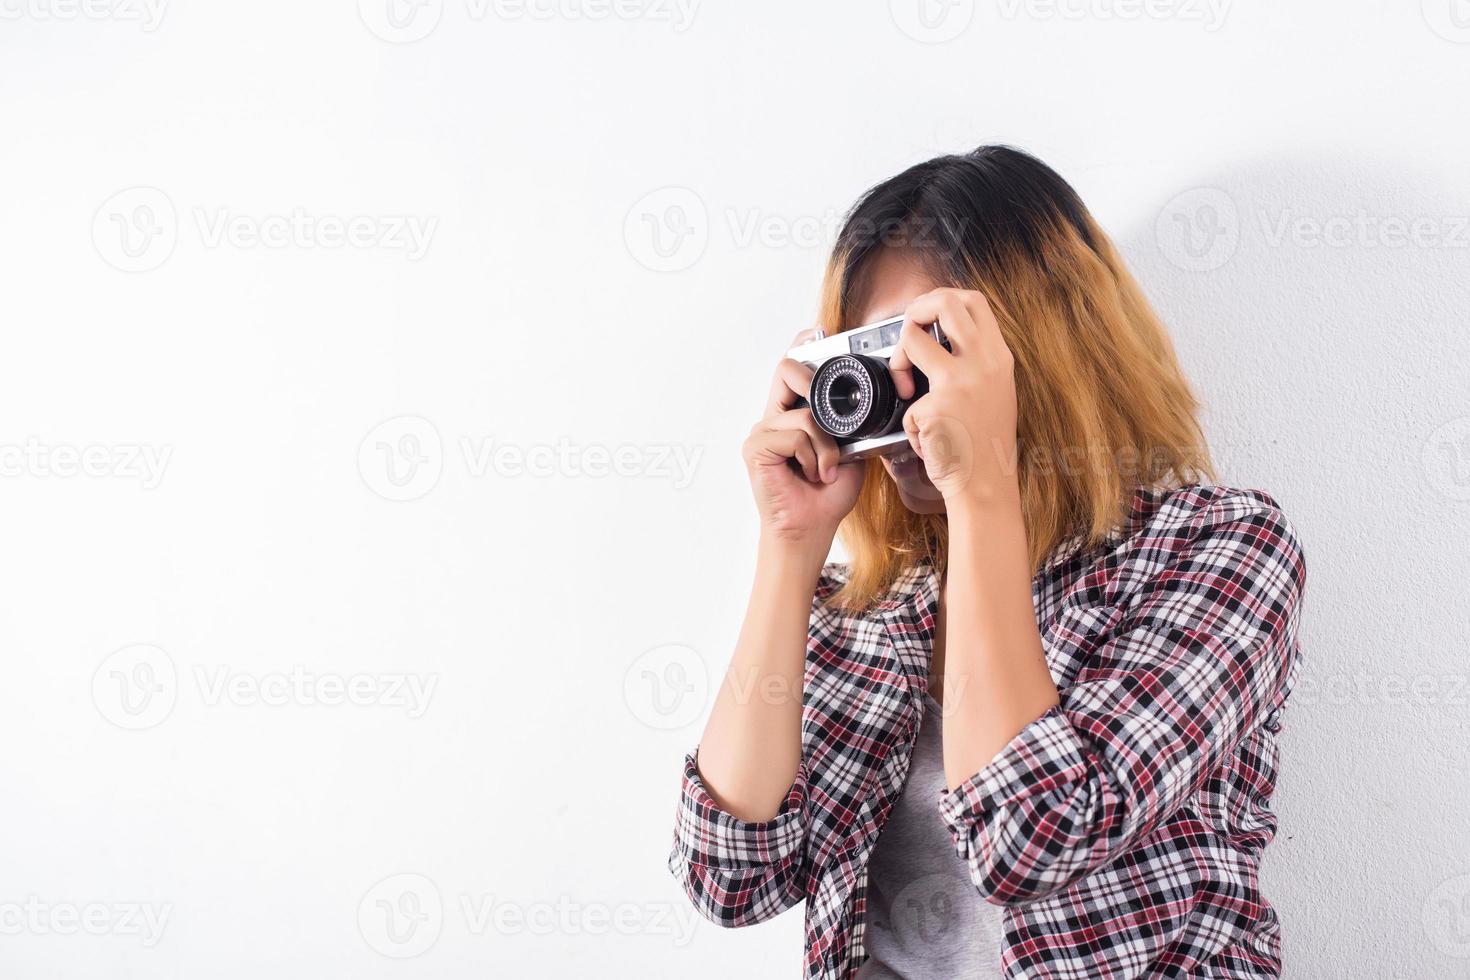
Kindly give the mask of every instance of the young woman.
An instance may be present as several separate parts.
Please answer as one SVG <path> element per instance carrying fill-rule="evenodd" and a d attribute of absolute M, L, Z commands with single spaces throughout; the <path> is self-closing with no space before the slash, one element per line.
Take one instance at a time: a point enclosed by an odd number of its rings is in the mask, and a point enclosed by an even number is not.
<path fill-rule="evenodd" d="M 1192 396 L 1164 330 L 1115 250 L 1069 185 L 1037 159 L 1003 146 L 925 162 L 870 190 L 850 213 L 828 269 L 822 321 L 830 331 L 905 316 L 891 373 L 902 397 L 913 395 L 915 367 L 931 386 L 905 413 L 906 453 L 847 464 L 804 406 L 812 371 L 791 359 L 779 363 L 766 410 L 743 450 L 762 523 L 754 584 L 745 622 L 698 751 L 686 761 L 671 867 L 705 916 L 730 927 L 760 922 L 805 899 L 808 978 L 989 978 L 1278 977 L 1279 921 L 1258 888 L 1257 863 L 1276 826 L 1270 809 L 1282 712 L 1295 670 L 1304 560 L 1290 524 L 1266 493 L 1213 486 Z M 823 566 L 839 526 L 851 564 Z M 950 344 L 942 347 L 923 327 L 938 323 Z"/>

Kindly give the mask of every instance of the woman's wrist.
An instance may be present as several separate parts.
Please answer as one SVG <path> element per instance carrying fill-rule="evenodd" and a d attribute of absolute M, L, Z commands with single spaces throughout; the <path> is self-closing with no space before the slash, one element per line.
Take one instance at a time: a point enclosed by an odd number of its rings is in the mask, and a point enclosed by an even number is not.
<path fill-rule="evenodd" d="M 993 483 L 979 484 L 972 481 L 945 498 L 946 514 L 952 530 L 993 527 L 998 523 L 1022 523 L 1023 515 L 1018 481 L 1013 477 L 1006 477 Z"/>
<path fill-rule="evenodd" d="M 758 566 L 771 570 L 780 570 L 816 580 L 825 564 L 836 532 L 826 533 L 810 533 L 799 535 L 779 534 L 763 530 L 759 539 L 757 556 Z"/>

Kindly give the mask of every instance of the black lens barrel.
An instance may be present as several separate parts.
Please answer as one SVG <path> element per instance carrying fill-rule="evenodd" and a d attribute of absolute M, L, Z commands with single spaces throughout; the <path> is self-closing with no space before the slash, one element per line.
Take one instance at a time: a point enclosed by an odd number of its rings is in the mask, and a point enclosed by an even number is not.
<path fill-rule="evenodd" d="M 879 436 L 891 431 L 899 418 L 897 394 L 885 360 L 865 355 L 846 354 L 834 357 L 822 363 L 814 373 L 808 400 L 817 426 L 836 438 L 851 441 Z"/>

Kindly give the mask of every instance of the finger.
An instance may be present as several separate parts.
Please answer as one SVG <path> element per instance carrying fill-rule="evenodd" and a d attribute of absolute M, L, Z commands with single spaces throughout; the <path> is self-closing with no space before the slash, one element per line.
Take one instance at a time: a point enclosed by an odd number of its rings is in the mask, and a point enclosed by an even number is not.
<path fill-rule="evenodd" d="M 815 326 L 798 332 L 792 339 L 787 348 L 794 348 L 823 338 L 826 334 L 821 326 Z"/>
<path fill-rule="evenodd" d="M 904 431 L 908 438 L 909 443 L 914 452 L 922 461 L 923 455 L 920 438 L 921 419 L 927 413 L 931 396 L 925 395 L 913 403 L 904 414 L 902 421 Z"/>
<path fill-rule="evenodd" d="M 765 414 L 768 418 L 792 408 L 808 396 L 813 370 L 792 358 L 785 358 L 778 363 L 771 387 Z"/>
<path fill-rule="evenodd" d="M 972 339 L 982 349 L 992 354 L 1009 353 L 1009 348 L 1004 339 L 998 320 L 988 299 L 984 294 L 976 290 L 963 290 L 961 296 L 974 327 Z"/>
<path fill-rule="evenodd" d="M 973 291 L 948 288 L 941 288 L 924 294 L 911 301 L 905 311 L 906 323 L 912 322 L 924 328 L 937 322 L 949 340 L 953 351 L 958 355 L 968 346 L 973 346 L 978 338 L 978 331 L 968 302 Z"/>
<path fill-rule="evenodd" d="M 916 390 L 913 378 L 913 370 L 915 366 L 931 379 L 943 376 L 948 370 L 953 355 L 931 336 L 926 325 L 922 326 L 906 317 L 900 335 L 899 344 L 889 362 L 889 368 L 901 398 L 911 398 Z"/>
<path fill-rule="evenodd" d="M 816 454 L 821 482 L 832 483 L 837 477 L 837 468 L 841 460 L 840 448 L 833 437 L 818 426 L 809 409 L 800 409 L 782 413 L 765 423 L 768 430 L 796 429 L 806 433 Z"/>
<path fill-rule="evenodd" d="M 758 465 L 775 465 L 794 459 L 809 482 L 821 482 L 816 453 L 806 432 L 799 429 L 757 429 L 746 442 L 748 462 Z"/>

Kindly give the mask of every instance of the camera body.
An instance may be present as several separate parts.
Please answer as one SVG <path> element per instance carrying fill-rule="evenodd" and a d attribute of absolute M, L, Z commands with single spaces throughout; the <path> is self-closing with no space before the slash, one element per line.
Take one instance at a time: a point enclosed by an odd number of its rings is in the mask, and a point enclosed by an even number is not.
<path fill-rule="evenodd" d="M 899 399 L 887 364 L 896 350 L 905 317 L 901 315 L 829 336 L 791 349 L 787 356 L 811 367 L 814 373 L 806 401 L 818 426 L 836 440 L 843 461 L 902 452 L 909 446 L 902 424 L 903 415 L 911 404 L 928 391 L 927 379 L 915 368 L 915 392 L 912 399 Z M 948 343 L 938 323 L 928 326 L 931 335 L 948 349 Z"/>

